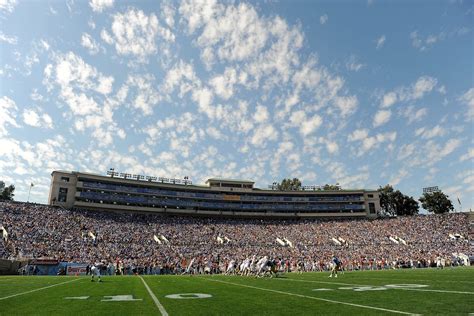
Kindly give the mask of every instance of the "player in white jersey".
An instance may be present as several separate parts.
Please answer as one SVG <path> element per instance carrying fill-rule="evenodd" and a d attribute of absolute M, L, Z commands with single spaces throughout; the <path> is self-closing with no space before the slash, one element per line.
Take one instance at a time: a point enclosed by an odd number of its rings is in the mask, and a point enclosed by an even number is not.
<path fill-rule="evenodd" d="M 249 271 L 250 271 L 250 267 L 251 261 L 249 258 L 246 258 L 242 263 L 240 266 L 240 271 L 241 275 L 248 275 Z"/>
<path fill-rule="evenodd" d="M 101 277 L 100 271 L 102 264 L 100 263 L 96 263 L 92 266 L 91 271 L 91 281 L 94 282 L 94 276 L 97 276 L 98 280 L 98 282 L 102 282 Z"/>
<path fill-rule="evenodd" d="M 226 275 L 232 274 L 235 273 L 236 265 L 236 261 L 232 259 L 229 263 L 229 264 L 226 271 Z"/>
<path fill-rule="evenodd" d="M 259 260 L 257 264 L 257 276 L 264 276 L 267 270 L 268 260 L 269 262 L 268 256 L 265 256 Z"/>

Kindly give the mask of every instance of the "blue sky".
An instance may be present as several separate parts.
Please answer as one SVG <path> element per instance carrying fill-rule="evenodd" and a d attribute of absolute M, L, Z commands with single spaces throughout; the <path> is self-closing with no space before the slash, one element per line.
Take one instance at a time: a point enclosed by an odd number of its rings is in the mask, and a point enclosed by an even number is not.
<path fill-rule="evenodd" d="M 474 115 L 473 48 L 474 5 L 469 1 L 270 1 L 263 2 L 139 1 L 92 0 L 88 1 L 28 1 L 0 0 L 0 179 L 16 185 L 17 200 L 26 200 L 30 183 L 34 183 L 31 201 L 46 203 L 51 171 L 57 169 L 76 170 L 103 174 L 113 166 L 117 171 L 169 177 L 189 177 L 195 183 L 202 183 L 209 177 L 252 178 L 260 188 L 286 177 L 299 177 L 305 185 L 340 183 L 345 188 L 375 188 L 389 183 L 404 193 L 419 198 L 423 187 L 436 185 L 449 194 L 456 206 L 458 196 L 465 210 L 473 207 L 474 173 L 473 119 Z"/>

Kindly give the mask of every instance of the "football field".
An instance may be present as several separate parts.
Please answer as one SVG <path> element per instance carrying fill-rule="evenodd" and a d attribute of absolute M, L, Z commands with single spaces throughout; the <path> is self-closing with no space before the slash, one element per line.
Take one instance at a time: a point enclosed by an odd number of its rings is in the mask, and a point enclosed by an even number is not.
<path fill-rule="evenodd" d="M 349 315 L 414 314 L 435 315 L 468 315 L 474 313 L 474 268 L 456 268 L 442 270 L 426 269 L 348 272 L 336 278 L 328 278 L 328 273 L 289 273 L 277 278 L 263 278 L 215 275 L 197 276 L 102 276 L 103 283 L 91 282 L 89 277 L 74 277 L 8 276 L 0 277 L 0 315 L 291 315 L 344 314 Z"/>

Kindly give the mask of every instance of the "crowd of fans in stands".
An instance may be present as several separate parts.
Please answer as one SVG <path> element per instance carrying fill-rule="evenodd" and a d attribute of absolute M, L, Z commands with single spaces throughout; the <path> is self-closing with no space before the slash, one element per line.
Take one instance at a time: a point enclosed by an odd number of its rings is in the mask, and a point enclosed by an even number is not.
<path fill-rule="evenodd" d="M 104 261 L 114 272 L 131 273 L 139 271 L 152 274 L 161 273 L 180 273 L 193 258 L 198 272 L 216 272 L 225 270 L 226 264 L 232 260 L 240 262 L 247 258 L 266 256 L 276 258 L 282 270 L 327 270 L 332 256 L 336 254 L 344 263 L 345 269 L 376 269 L 406 266 L 419 267 L 432 265 L 440 256 L 448 261 L 453 260 L 453 253 L 474 254 L 466 239 L 453 240 L 448 234 L 468 235 L 468 214 L 425 215 L 371 220 L 366 219 L 328 220 L 317 219 L 305 220 L 279 220 L 200 218 L 154 215 L 115 213 L 81 210 L 67 210 L 50 206 L 19 203 L 0 203 L 0 224 L 8 231 L 8 239 L 0 243 L 0 258 L 55 258 L 61 261 L 89 263 Z M 396 244 L 389 238 L 397 236 L 407 243 Z M 277 242 L 277 238 L 290 242 L 284 246 Z"/>

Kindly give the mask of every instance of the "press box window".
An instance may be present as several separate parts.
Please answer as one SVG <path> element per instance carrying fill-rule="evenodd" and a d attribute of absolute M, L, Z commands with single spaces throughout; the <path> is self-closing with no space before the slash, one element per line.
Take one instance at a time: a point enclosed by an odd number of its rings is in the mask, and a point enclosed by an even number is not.
<path fill-rule="evenodd" d="M 58 201 L 59 202 L 66 202 L 67 198 L 67 194 L 68 190 L 67 188 L 59 188 Z"/>
<path fill-rule="evenodd" d="M 69 182 L 70 178 L 69 180 L 69 177 L 63 177 L 65 176 L 61 177 L 61 181 L 65 182 Z"/>
<path fill-rule="evenodd" d="M 373 198 L 375 196 L 372 194 L 368 194 L 368 198 Z"/>

